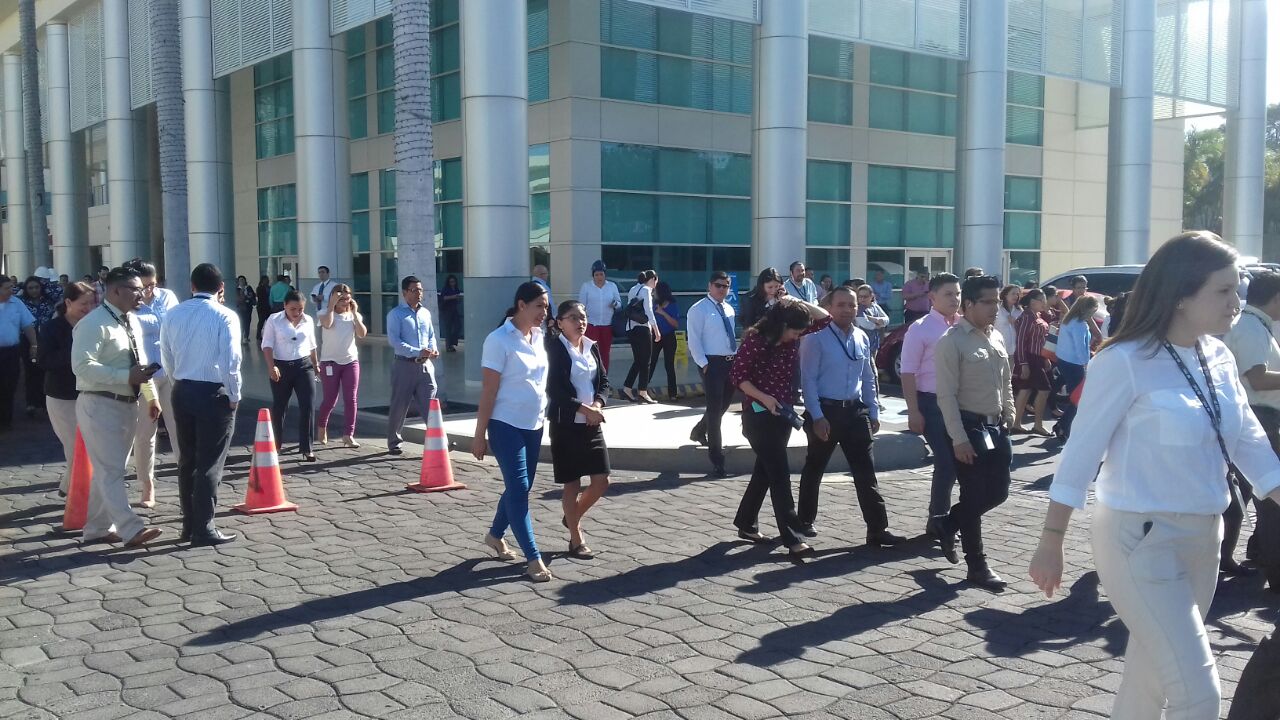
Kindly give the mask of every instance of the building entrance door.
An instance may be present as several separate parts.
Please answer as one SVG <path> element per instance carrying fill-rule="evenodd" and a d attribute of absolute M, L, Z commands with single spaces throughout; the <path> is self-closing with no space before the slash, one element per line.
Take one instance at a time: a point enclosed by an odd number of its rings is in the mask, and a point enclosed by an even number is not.
<path fill-rule="evenodd" d="M 951 263 L 951 250 L 928 250 L 920 251 L 908 250 L 906 255 L 908 272 L 907 277 L 911 277 L 920 269 L 927 269 L 931 277 L 940 273 L 950 271 Z"/>

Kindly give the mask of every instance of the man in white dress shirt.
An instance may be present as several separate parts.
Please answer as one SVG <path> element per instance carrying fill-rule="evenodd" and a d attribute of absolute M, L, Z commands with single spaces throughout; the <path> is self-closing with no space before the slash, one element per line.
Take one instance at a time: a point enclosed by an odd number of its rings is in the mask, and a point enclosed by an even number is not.
<path fill-rule="evenodd" d="M 232 434 L 236 412 L 241 396 L 241 325 L 235 312 L 217 302 L 216 297 L 223 288 L 223 279 L 218 267 L 203 262 L 191 272 L 191 288 L 193 297 L 168 311 L 162 324 L 160 341 L 161 363 L 173 381 L 172 402 L 179 454 L 178 479 L 182 526 L 179 541 L 190 541 L 192 545 L 218 545 L 235 540 L 235 535 L 221 532 L 214 525 L 217 492 Z"/>
<path fill-rule="evenodd" d="M 610 351 L 613 339 L 612 323 L 614 312 L 622 307 L 620 292 L 616 284 L 607 280 L 605 263 L 601 259 L 592 264 L 592 279 L 581 286 L 578 300 L 586 307 L 588 323 L 586 336 L 596 344 L 600 351 L 602 362 L 607 373 L 610 361 Z"/>
<path fill-rule="evenodd" d="M 728 275 L 723 270 L 711 273 L 707 294 L 690 308 L 686 316 L 688 351 L 699 370 L 706 396 L 706 405 L 703 417 L 694 428 L 689 438 L 697 443 L 708 446 L 714 476 L 726 478 L 721 429 L 722 417 L 730 405 L 734 390 L 729 375 L 737 348 L 734 326 L 735 310 L 725 301 L 731 286 Z"/>
<path fill-rule="evenodd" d="M 329 299 L 332 292 L 337 283 L 330 279 L 330 268 L 326 266 L 322 265 L 317 268 L 317 275 L 319 282 L 314 285 L 311 291 L 311 300 L 315 304 L 317 313 L 324 311 L 328 308 Z"/>

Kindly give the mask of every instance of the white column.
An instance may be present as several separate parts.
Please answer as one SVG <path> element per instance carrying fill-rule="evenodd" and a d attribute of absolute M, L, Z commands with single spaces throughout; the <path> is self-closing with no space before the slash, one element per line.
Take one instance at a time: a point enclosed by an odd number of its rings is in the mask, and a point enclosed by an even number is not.
<path fill-rule="evenodd" d="M 1152 181 L 1153 96 L 1155 2 L 1124 2 L 1124 20 L 1121 85 L 1110 93 L 1105 260 L 1107 264 L 1144 264 L 1149 254 Z"/>
<path fill-rule="evenodd" d="M 22 75 L 21 57 L 15 53 L 4 53 L 3 58 L 4 100 L 3 119 L 4 164 L 8 189 L 8 226 L 6 230 L 6 251 L 9 261 L 9 274 L 24 278 L 34 271 L 30 249 L 30 212 L 27 194 L 27 174 L 23 128 Z"/>
<path fill-rule="evenodd" d="M 293 0 L 294 29 L 293 72 L 298 217 L 297 221 L 299 256 L 298 287 L 307 293 L 316 279 L 317 266 L 329 266 L 334 278 L 351 280 L 352 262 L 350 231 L 349 165 L 345 94 L 336 93 L 335 66 L 345 67 L 345 59 L 331 37 L 328 13 L 315 10 L 315 0 Z"/>
<path fill-rule="evenodd" d="M 528 140 L 526 4 L 523 0 L 467 0 L 461 4 L 464 213 L 464 274 L 468 301 L 465 307 L 465 330 L 469 345 L 465 365 L 465 380 L 475 383 L 481 379 L 479 346 L 510 303 L 517 285 L 530 279 L 528 184 Z"/>
<path fill-rule="evenodd" d="M 223 223 L 224 211 L 232 202 L 230 195 L 223 192 L 219 179 L 224 165 L 229 165 L 229 147 L 223 146 L 218 128 L 218 87 L 213 77 L 212 35 L 210 0 L 182 0 L 181 8 L 182 58 L 182 76 L 186 146 L 190 261 L 192 266 L 207 262 L 217 264 L 224 274 L 233 277 L 234 256 L 224 254 L 224 249 L 232 232 L 231 226 Z"/>
<path fill-rule="evenodd" d="M 757 48 L 758 93 L 755 102 L 753 135 L 755 156 L 753 204 L 753 271 L 773 266 L 785 275 L 788 266 L 795 260 L 803 260 L 805 255 L 807 90 L 808 78 L 808 3 L 791 0 L 763 0 Z"/>
<path fill-rule="evenodd" d="M 51 22 L 46 27 L 46 58 L 48 78 L 48 126 L 49 166 L 52 187 L 53 241 L 53 266 L 60 272 L 77 278 L 90 269 L 87 242 L 77 218 L 76 185 L 77 177 L 71 145 L 68 29 L 64 22 Z"/>
<path fill-rule="evenodd" d="M 1263 255 L 1264 173 L 1266 107 L 1266 57 L 1267 29 L 1266 0 L 1242 0 L 1238 107 L 1227 114 L 1223 231 L 1224 238 L 1235 246 L 1242 255 L 1259 257 Z"/>
<path fill-rule="evenodd" d="M 963 113 L 956 145 L 957 150 L 959 217 L 958 256 L 954 264 L 955 268 L 982 267 L 990 274 L 1001 275 L 1003 266 L 1004 160 L 1006 138 L 1007 26 L 1008 0 L 984 0 L 970 5 L 969 58 L 963 67 L 961 105 Z"/>
<path fill-rule="evenodd" d="M 135 159 L 135 130 L 131 102 L 130 48 L 128 26 L 128 0 L 103 0 L 102 20 L 103 24 L 108 177 L 108 188 L 110 257 L 104 259 L 104 265 L 115 266 L 136 256 L 146 255 L 149 247 L 148 238 L 143 236 L 139 206 L 140 184 Z"/>

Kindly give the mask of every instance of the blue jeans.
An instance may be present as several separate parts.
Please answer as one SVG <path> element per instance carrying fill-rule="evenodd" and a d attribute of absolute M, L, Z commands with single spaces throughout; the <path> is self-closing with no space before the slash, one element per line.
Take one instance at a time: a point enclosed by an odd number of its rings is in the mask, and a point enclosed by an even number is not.
<path fill-rule="evenodd" d="M 1068 399 L 1070 395 L 1085 378 L 1085 366 L 1059 360 L 1058 365 L 1059 378 L 1058 383 L 1066 392 L 1068 398 L 1062 405 L 1062 415 L 1055 428 L 1064 440 L 1069 436 L 1071 425 L 1077 410 L 1077 406 Z"/>
<path fill-rule="evenodd" d="M 526 430 L 495 420 L 491 420 L 488 429 L 489 446 L 503 473 L 505 489 L 499 500 L 490 535 L 501 540 L 509 527 L 527 560 L 531 562 L 540 558 L 533 532 L 531 517 L 529 509 L 529 495 L 539 455 L 543 429 Z"/>
<path fill-rule="evenodd" d="M 951 507 L 951 493 L 956 481 L 956 473 L 952 442 L 947 432 L 935 393 L 921 391 L 917 393 L 917 404 L 925 422 L 924 436 L 932 452 L 933 458 L 933 469 L 929 509 L 929 517 L 936 517 L 948 514 Z"/>

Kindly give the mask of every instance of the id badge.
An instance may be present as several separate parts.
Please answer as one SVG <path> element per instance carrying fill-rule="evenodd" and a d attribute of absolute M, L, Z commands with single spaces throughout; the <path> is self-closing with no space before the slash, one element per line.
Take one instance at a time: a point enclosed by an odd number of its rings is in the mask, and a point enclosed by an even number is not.
<path fill-rule="evenodd" d="M 985 450 L 990 451 L 995 449 L 995 445 L 988 428 L 984 425 L 980 431 L 980 441 L 982 446 Z"/>
<path fill-rule="evenodd" d="M 333 375 L 333 366 L 328 364 L 325 368 L 326 376 L 332 377 Z"/>

